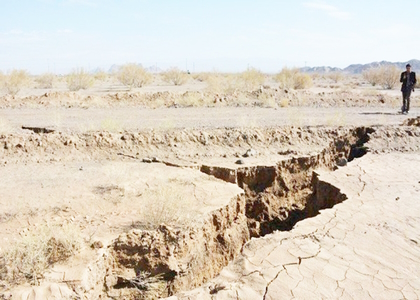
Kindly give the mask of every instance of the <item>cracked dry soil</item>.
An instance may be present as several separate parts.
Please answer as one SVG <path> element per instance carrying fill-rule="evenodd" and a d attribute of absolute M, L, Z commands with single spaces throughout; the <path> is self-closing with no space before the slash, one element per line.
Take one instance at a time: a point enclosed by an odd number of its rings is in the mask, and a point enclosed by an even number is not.
<path fill-rule="evenodd" d="M 85 244 L 75 256 L 54 266 L 39 278 L 40 286 L 28 287 L 22 284 L 25 280 L 13 282 L 2 279 L 3 298 L 14 296 L 39 299 L 45 295 L 87 299 L 152 299 L 171 296 L 181 299 L 202 299 L 214 297 L 221 299 L 271 299 L 288 280 L 299 282 L 293 274 L 296 266 L 302 266 L 324 253 L 317 241 L 330 237 L 336 228 L 332 225 L 338 217 L 336 212 L 321 226 L 295 236 L 291 235 L 278 240 L 272 232 L 292 232 L 300 220 L 316 220 L 321 211 L 345 200 L 351 195 L 329 181 L 320 178 L 320 173 L 344 170 L 348 167 L 336 167 L 339 161 L 345 159 L 350 161 L 365 154 L 374 155 L 398 152 L 419 153 L 420 128 L 414 123 L 401 126 L 347 127 L 334 128 L 314 127 L 296 128 L 292 127 L 274 128 L 153 131 L 112 133 L 102 132 L 72 134 L 42 130 L 0 135 L 3 179 L 8 174 L 19 173 L 21 169 L 30 170 L 29 176 L 8 189 L 4 186 L 2 192 L 2 237 L 6 246 L 27 232 L 34 231 L 43 223 L 52 224 L 66 221 L 80 227 Z M 189 215 L 187 219 L 151 225 L 141 219 L 143 211 L 149 209 L 142 200 L 148 189 L 157 190 L 169 185 L 174 185 L 182 200 L 192 198 L 188 205 L 175 213 Z M 240 279 L 232 281 L 218 281 L 227 264 L 234 269 L 243 264 L 243 270 L 255 269 L 245 275 L 239 269 Z M 34 198 L 35 204 L 17 200 L 14 207 L 3 200 L 15 194 L 20 185 L 28 185 L 33 190 L 19 193 L 19 199 Z M 255 149 L 256 156 L 247 158 L 245 166 L 233 163 L 249 148 Z M 313 278 L 312 286 L 328 288 L 331 279 Z M 252 283 L 243 281 L 245 277 L 264 282 L 260 291 L 251 291 Z M 95 240 L 104 246 L 93 249 L 89 247 Z M 284 286 L 284 292 L 294 297 L 293 289 Z M 56 188 L 57 183 L 64 180 L 68 188 Z M 155 163 L 145 163 L 143 158 L 153 156 Z M 359 177 L 362 188 L 356 196 L 364 193 L 365 184 Z M 236 288 L 242 281 L 248 288 Z M 332 266 L 331 273 L 342 274 Z M 175 191 L 170 189 L 168 197 L 174 196 Z M 239 264 L 228 264 L 239 259 Z M 257 242 L 264 246 L 254 248 Z"/>

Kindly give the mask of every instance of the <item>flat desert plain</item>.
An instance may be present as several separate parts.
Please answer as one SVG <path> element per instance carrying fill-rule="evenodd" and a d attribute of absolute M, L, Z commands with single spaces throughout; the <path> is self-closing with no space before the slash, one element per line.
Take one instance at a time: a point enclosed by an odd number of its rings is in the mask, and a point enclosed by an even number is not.
<path fill-rule="evenodd" d="M 14 96 L 3 93 L 0 97 L 0 299 L 380 299 L 420 299 L 420 97 L 413 93 L 409 115 L 400 114 L 401 96 L 398 87 L 387 91 L 367 84 L 361 77 L 346 77 L 337 83 L 323 76 L 315 78 L 313 87 L 297 90 L 280 88 L 268 76 L 265 84 L 257 88 L 227 91 L 210 90 L 206 81 L 191 78 L 187 84 L 175 86 L 156 80 L 150 85 L 130 90 L 110 81 L 101 82 L 86 90 L 70 92 L 63 85 L 50 89 L 26 88 Z"/>

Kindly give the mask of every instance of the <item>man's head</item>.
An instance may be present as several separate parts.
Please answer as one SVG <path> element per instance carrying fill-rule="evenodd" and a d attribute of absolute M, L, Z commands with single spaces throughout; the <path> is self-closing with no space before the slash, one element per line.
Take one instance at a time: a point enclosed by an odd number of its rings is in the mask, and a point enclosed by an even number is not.
<path fill-rule="evenodd" d="M 409 64 L 406 65 L 406 69 L 409 73 L 411 69 L 411 65 Z"/>

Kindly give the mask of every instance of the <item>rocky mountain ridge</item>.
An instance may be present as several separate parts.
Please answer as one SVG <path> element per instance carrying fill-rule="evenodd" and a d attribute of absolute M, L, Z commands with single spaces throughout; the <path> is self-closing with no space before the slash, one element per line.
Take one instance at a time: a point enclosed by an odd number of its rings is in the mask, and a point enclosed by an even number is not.
<path fill-rule="evenodd" d="M 391 62 L 387 61 L 373 62 L 366 64 L 352 64 L 343 69 L 335 67 L 326 66 L 310 67 L 306 67 L 299 69 L 303 72 L 312 73 L 320 73 L 339 72 L 343 72 L 351 74 L 360 74 L 364 71 L 370 68 L 377 67 L 385 65 L 395 65 L 398 69 L 404 70 L 407 63 L 411 64 L 412 69 L 416 70 L 420 69 L 420 60 L 414 59 L 404 62 Z"/>

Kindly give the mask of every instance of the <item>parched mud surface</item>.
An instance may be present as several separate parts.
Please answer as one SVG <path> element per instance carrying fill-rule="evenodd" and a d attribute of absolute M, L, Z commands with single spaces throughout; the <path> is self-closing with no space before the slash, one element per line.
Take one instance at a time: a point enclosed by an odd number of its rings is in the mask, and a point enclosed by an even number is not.
<path fill-rule="evenodd" d="M 104 230 L 96 238 L 105 245 L 97 249 L 80 250 L 86 259 L 82 262 L 76 260 L 53 267 L 51 274 L 46 274 L 39 287 L 20 289 L 7 282 L 2 283 L 4 297 L 11 295 L 35 295 L 32 299 L 40 299 L 47 289 L 51 295 L 58 290 L 67 297 L 91 299 L 101 298 L 120 299 L 158 298 L 168 296 L 197 287 L 218 275 L 227 264 L 240 254 L 245 244 L 252 238 L 259 238 L 275 231 L 289 231 L 299 220 L 317 215 L 321 209 L 332 207 L 348 198 L 336 186 L 318 179 L 317 170 L 333 170 L 345 167 L 348 161 L 368 153 L 372 155 L 391 152 L 420 152 L 420 129 L 416 118 L 403 125 L 323 127 L 293 127 L 235 128 L 146 130 L 113 132 L 100 131 L 76 132 L 50 131 L 48 127 L 26 126 L 31 127 L 0 135 L 0 176 L 19 176 L 19 167 L 38 165 L 62 169 L 70 166 L 68 174 L 84 172 L 94 165 L 113 163 L 108 184 L 97 183 L 95 193 L 101 198 L 107 197 L 111 203 L 121 196 L 122 183 L 115 184 L 114 175 L 119 172 L 123 181 L 131 176 L 145 176 L 142 183 L 132 182 L 124 188 L 123 200 L 112 204 L 118 216 L 107 215 L 111 223 L 128 216 L 129 210 L 132 229 L 110 231 L 107 236 Z M 202 207 L 211 207 L 184 223 L 161 224 L 151 228 L 135 217 L 132 202 L 139 193 L 148 190 L 153 183 L 146 180 L 153 172 L 154 166 L 160 170 L 152 175 L 162 182 L 156 187 L 171 184 L 182 177 L 174 171 L 173 181 L 161 180 L 173 170 L 182 169 L 186 177 L 195 174 L 190 182 L 180 180 L 181 195 L 204 200 Z M 6 228 L 13 223 L 16 228 L 8 229 L 10 236 L 4 237 L 9 241 L 14 239 L 13 233 L 28 228 L 27 224 L 19 224 L 22 219 L 32 224 L 40 221 L 40 216 L 31 216 L 33 212 L 21 209 L 17 211 L 4 211 L 1 226 Z M 209 205 L 214 195 L 197 193 L 197 182 L 205 184 L 206 176 L 215 182 L 206 189 L 231 189 L 232 193 L 216 204 Z M 91 220 L 78 212 L 64 217 L 72 217 L 84 226 L 84 234 L 94 236 Z M 146 173 L 136 175 L 135 164 L 147 167 Z M 65 269 L 76 261 L 79 265 L 72 274 Z M 51 179 L 50 185 L 64 183 L 53 176 L 44 176 Z M 1 199 L 12 198 L 14 193 L 1 194 Z M 101 174 L 93 168 L 92 178 Z M 70 197 L 87 197 L 85 192 Z M 93 179 L 83 178 L 87 182 Z"/>

